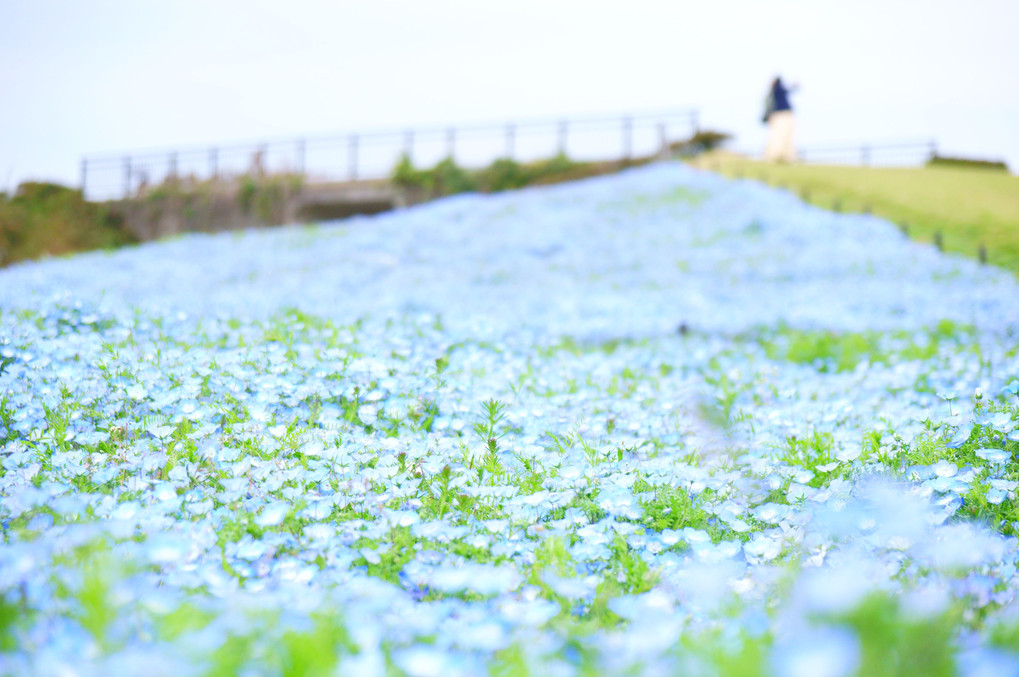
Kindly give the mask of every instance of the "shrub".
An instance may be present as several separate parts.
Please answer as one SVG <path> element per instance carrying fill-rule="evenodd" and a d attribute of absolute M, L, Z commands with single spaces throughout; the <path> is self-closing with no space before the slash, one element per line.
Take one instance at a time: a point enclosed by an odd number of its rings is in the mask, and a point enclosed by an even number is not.
<path fill-rule="evenodd" d="M 479 184 L 474 174 L 457 165 L 453 158 L 447 157 L 430 169 L 416 169 L 408 156 L 403 154 L 391 174 L 391 180 L 397 185 L 405 189 L 423 193 L 425 197 L 436 197 L 478 190 Z"/>
<path fill-rule="evenodd" d="M 536 171 L 540 174 L 552 174 L 571 171 L 581 164 L 570 159 L 565 153 L 561 152 L 549 159 L 541 161 L 535 164 Z"/>
<path fill-rule="evenodd" d="M 248 175 L 241 179 L 238 191 L 238 200 L 243 212 L 248 215 L 253 207 L 258 189 L 258 185 L 252 176 Z"/>
<path fill-rule="evenodd" d="M 528 185 L 554 183 L 577 178 L 577 171 L 588 167 L 588 164 L 575 162 L 561 153 L 552 158 L 523 164 L 509 158 L 498 159 L 479 173 L 480 188 L 488 193 L 522 188 Z"/>
<path fill-rule="evenodd" d="M 392 173 L 391 178 L 396 185 L 406 189 L 425 189 L 430 182 L 427 171 L 418 170 L 413 164 L 409 156 L 405 153 L 401 155 Z"/>
<path fill-rule="evenodd" d="M 447 157 L 441 161 L 431 170 L 432 192 L 438 195 L 448 195 L 478 190 L 478 184 L 475 178 L 463 168 L 456 164 L 452 157 Z"/>
<path fill-rule="evenodd" d="M 0 199 L 0 265 L 47 255 L 58 255 L 81 250 L 115 247 L 138 241 L 124 226 L 122 219 L 111 213 L 106 206 L 87 202 L 79 190 L 53 183 L 27 182 L 21 184 L 13 197 Z"/>
<path fill-rule="evenodd" d="M 710 130 L 699 130 L 687 139 L 674 142 L 669 145 L 669 149 L 673 154 L 685 156 L 697 155 L 704 152 L 708 152 L 716 149 L 732 138 L 732 134 Z"/>
<path fill-rule="evenodd" d="M 487 192 L 495 192 L 520 188 L 530 183 L 531 177 L 521 164 L 510 158 L 502 158 L 495 161 L 480 172 L 479 179 L 480 186 Z"/>

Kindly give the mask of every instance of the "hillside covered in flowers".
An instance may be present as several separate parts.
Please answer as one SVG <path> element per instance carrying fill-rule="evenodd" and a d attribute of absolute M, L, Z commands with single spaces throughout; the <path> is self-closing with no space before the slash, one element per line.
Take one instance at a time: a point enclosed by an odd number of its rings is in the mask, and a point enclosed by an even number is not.
<path fill-rule="evenodd" d="M 1019 675 L 1019 458 L 1019 284 L 1012 274 L 908 241 L 894 225 L 874 217 L 829 213 L 771 188 L 664 163 L 580 182 L 492 195 L 464 195 L 373 217 L 230 234 L 192 235 L 115 251 L 13 265 L 0 275 L 0 675 L 695 675 L 805 677 L 864 675 Z"/>

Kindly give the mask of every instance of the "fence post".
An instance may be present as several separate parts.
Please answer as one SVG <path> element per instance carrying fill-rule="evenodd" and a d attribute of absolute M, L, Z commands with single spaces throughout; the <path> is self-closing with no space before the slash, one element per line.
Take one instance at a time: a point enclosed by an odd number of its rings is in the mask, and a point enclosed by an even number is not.
<path fill-rule="evenodd" d="M 700 131 L 699 124 L 699 111 L 695 110 L 690 113 L 691 124 L 695 135 Z"/>
<path fill-rule="evenodd" d="M 87 179 L 88 163 L 86 158 L 82 158 L 81 165 L 80 185 L 83 198 L 87 198 Z"/>
<path fill-rule="evenodd" d="M 668 143 L 666 133 L 666 125 L 663 121 L 658 124 L 660 151 L 660 155 L 661 159 L 667 159 L 669 155 Z"/>
<path fill-rule="evenodd" d="M 632 118 L 629 116 L 625 116 L 622 121 L 623 147 L 623 156 L 626 161 L 630 160 L 632 155 Z"/>
<path fill-rule="evenodd" d="M 303 176 L 305 173 L 305 161 L 306 143 L 304 139 L 297 139 L 295 152 L 296 156 L 295 163 L 295 169 L 297 174 Z"/>
<path fill-rule="evenodd" d="M 210 175 L 212 179 L 218 179 L 219 175 L 218 168 L 218 150 L 215 146 L 209 149 L 209 165 Z"/>
<path fill-rule="evenodd" d="M 452 160 L 454 159 L 455 155 L 455 140 L 456 132 L 455 128 L 450 127 L 447 131 L 447 157 Z"/>
<path fill-rule="evenodd" d="M 932 139 L 929 142 L 929 154 L 928 161 L 933 160 L 937 155 L 937 147 L 936 140 Z"/>
<path fill-rule="evenodd" d="M 126 156 L 124 159 L 124 186 L 123 197 L 126 198 L 130 196 L 132 179 L 132 165 L 130 156 Z"/>
<path fill-rule="evenodd" d="M 351 134 L 349 140 L 349 155 L 348 159 L 349 163 L 349 176 L 350 180 L 356 180 L 358 171 L 358 145 L 359 139 L 357 134 Z"/>
<path fill-rule="evenodd" d="M 869 166 L 870 162 L 870 150 L 868 146 L 864 145 L 861 148 L 861 158 L 863 166 Z"/>
<path fill-rule="evenodd" d="M 177 179 L 178 173 L 178 157 L 176 151 L 170 153 L 169 157 L 168 162 L 169 167 L 168 172 L 169 177 L 173 179 Z"/>
<path fill-rule="evenodd" d="M 559 122 L 558 137 L 558 151 L 560 155 L 567 155 L 567 149 L 568 125 L 568 120 L 563 120 Z"/>
<path fill-rule="evenodd" d="M 514 155 L 515 127 L 513 123 L 509 123 L 506 127 L 506 159 L 513 159 Z"/>

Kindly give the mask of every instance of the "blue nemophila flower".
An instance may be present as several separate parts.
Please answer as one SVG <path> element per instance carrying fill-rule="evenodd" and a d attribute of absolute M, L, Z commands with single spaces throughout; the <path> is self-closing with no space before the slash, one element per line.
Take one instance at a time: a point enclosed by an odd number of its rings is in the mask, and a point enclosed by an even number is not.
<path fill-rule="evenodd" d="M 731 183 L 671 164 L 571 185 L 442 201 L 357 223 L 184 238 L 119 252 L 14 266 L 0 273 L 0 521 L 0 596 L 23 612 L 10 628 L 18 644 L 1 658 L 38 675 L 67 664 L 84 673 L 135 672 L 140 655 L 180 673 L 207 671 L 223 644 L 249 642 L 261 653 L 236 669 L 259 670 L 260 661 L 334 658 L 340 672 L 382 674 L 390 663 L 412 674 L 485 672 L 495 659 L 536 674 L 573 674 L 585 665 L 603 674 L 716 672 L 711 656 L 752 640 L 763 672 L 841 674 L 856 663 L 844 634 L 817 651 L 809 641 L 829 631 L 817 615 L 851 613 L 878 591 L 893 596 L 916 623 L 960 606 L 975 618 L 1013 599 L 1014 470 L 1017 285 L 1008 274 L 911 245 L 879 219 L 829 215 L 751 182 Z M 960 646 L 989 651 L 990 633 L 960 620 L 951 629 Z M 499 403 L 486 420 L 478 403 Z"/>
<path fill-rule="evenodd" d="M 831 627 L 804 629 L 787 638 L 783 638 L 777 643 L 772 655 L 772 666 L 779 677 L 843 677 L 853 674 L 861 663 L 861 650 L 860 641 L 850 629 Z"/>
<path fill-rule="evenodd" d="M 265 506 L 255 519 L 255 523 L 259 526 L 266 527 L 275 527 L 282 523 L 291 507 L 283 502 L 275 502 Z"/>
<path fill-rule="evenodd" d="M 974 452 L 977 456 L 993 464 L 1002 464 L 1009 460 L 1013 455 L 1004 449 L 986 448 L 975 449 Z"/>

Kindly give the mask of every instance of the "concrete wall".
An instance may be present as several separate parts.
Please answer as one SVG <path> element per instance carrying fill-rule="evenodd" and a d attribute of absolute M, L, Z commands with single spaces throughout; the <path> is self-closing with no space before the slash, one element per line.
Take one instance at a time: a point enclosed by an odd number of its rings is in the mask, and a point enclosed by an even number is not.
<path fill-rule="evenodd" d="M 111 209 L 122 218 L 126 227 L 143 242 L 189 232 L 215 232 L 335 219 L 360 214 L 378 213 L 408 203 L 402 193 L 386 181 L 370 181 L 305 185 L 291 177 L 266 177 L 259 179 L 224 182 L 206 182 L 190 185 L 184 182 L 162 184 L 157 188 L 132 198 L 111 203 Z"/>

